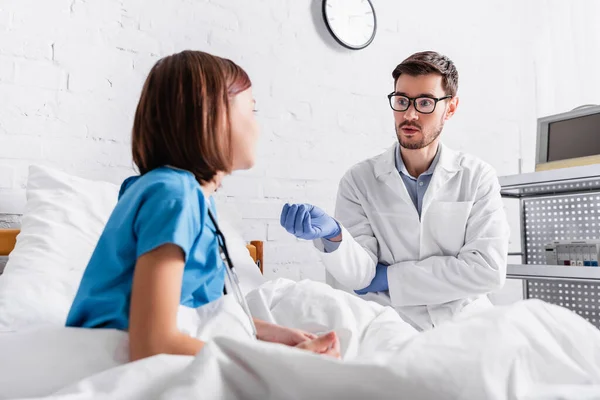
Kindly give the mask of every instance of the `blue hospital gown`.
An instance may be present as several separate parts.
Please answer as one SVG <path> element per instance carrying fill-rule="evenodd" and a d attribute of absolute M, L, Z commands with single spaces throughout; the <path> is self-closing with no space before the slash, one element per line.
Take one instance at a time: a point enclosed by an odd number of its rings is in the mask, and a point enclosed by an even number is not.
<path fill-rule="evenodd" d="M 75 327 L 128 329 L 130 301 L 134 269 L 137 259 L 142 255 L 164 244 L 173 244 L 179 246 L 185 254 L 185 265 L 182 282 L 180 304 L 194 308 L 204 305 L 219 298 L 223 293 L 225 274 L 224 264 L 220 258 L 215 229 L 208 215 L 209 206 L 214 213 L 214 202 L 212 198 L 206 199 L 199 184 L 192 173 L 163 166 L 140 176 L 129 177 L 122 185 L 118 202 L 109 219 L 88 264 L 67 318 L 66 325 Z"/>

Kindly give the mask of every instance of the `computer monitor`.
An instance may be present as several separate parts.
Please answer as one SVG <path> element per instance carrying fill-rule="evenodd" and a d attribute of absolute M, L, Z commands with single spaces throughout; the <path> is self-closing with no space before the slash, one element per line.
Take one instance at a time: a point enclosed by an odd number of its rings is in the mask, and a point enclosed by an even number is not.
<path fill-rule="evenodd" d="M 559 114 L 538 119 L 537 140 L 536 171 L 594 164 L 600 164 L 600 106 L 590 106 Z"/>

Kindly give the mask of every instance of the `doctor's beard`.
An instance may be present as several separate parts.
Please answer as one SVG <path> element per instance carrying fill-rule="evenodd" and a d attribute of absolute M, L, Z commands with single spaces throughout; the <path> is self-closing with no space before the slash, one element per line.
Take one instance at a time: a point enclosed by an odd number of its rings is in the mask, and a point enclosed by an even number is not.
<path fill-rule="evenodd" d="M 444 125 L 444 119 L 442 118 L 439 124 L 430 130 L 424 131 L 421 125 L 417 123 L 410 123 L 406 121 L 400 124 L 395 127 L 398 140 L 400 144 L 403 148 L 411 150 L 415 150 L 424 148 L 428 146 L 439 137 L 443 129 Z M 418 128 L 422 135 L 422 139 L 418 142 L 411 142 L 402 140 L 402 135 L 401 128 L 404 126 L 414 126 Z"/>

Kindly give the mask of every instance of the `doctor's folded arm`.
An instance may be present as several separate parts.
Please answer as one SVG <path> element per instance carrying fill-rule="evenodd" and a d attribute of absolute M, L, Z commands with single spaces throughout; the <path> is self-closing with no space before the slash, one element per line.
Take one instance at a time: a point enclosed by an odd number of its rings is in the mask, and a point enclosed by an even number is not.
<path fill-rule="evenodd" d="M 387 96 L 393 113 L 397 140 L 386 152 L 354 165 L 341 179 L 333 218 L 317 206 L 306 204 L 285 204 L 281 214 L 281 224 L 290 233 L 301 239 L 313 240 L 327 270 L 327 282 L 336 288 L 352 292 L 368 300 L 391 306 L 409 323 L 419 330 L 427 330 L 460 316 L 464 316 L 492 306 L 486 294 L 501 289 L 505 282 L 509 235 L 509 229 L 497 177 L 493 168 L 476 157 L 452 150 L 440 142 L 440 138 L 445 122 L 453 116 L 458 106 L 458 74 L 452 60 L 435 52 L 422 52 L 411 55 L 393 70 L 394 91 Z"/>

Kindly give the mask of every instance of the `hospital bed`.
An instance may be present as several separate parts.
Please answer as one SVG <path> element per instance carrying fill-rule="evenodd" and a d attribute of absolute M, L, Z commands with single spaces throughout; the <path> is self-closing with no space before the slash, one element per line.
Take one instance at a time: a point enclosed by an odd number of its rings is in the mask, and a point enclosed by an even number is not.
<path fill-rule="evenodd" d="M 145 399 L 161 393 L 161 399 L 182 398 L 236 399 L 333 398 L 409 398 L 413 399 L 492 398 L 600 398 L 600 334 L 594 327 L 566 309 L 535 302 L 520 303 L 507 312 L 499 308 L 419 334 L 392 309 L 310 280 L 295 282 L 283 279 L 266 282 L 261 272 L 264 265 L 262 241 L 245 242 L 228 221 L 226 212 L 218 217 L 253 315 L 263 320 L 316 333 L 335 329 L 340 339 L 344 362 L 286 347 L 244 338 L 244 314 L 226 301 L 215 305 L 225 311 L 209 316 L 212 306 L 197 309 L 201 328 L 198 337 L 207 338 L 206 347 L 195 357 L 163 355 L 128 364 L 125 332 L 103 329 L 64 328 L 64 319 L 82 271 L 116 199 L 116 188 L 87 182 L 39 168 L 30 170 L 27 205 L 20 229 L 0 229 L 0 254 L 11 254 L 9 267 L 0 277 L 0 398 L 41 398 L 56 393 L 55 399 L 84 398 Z"/>

